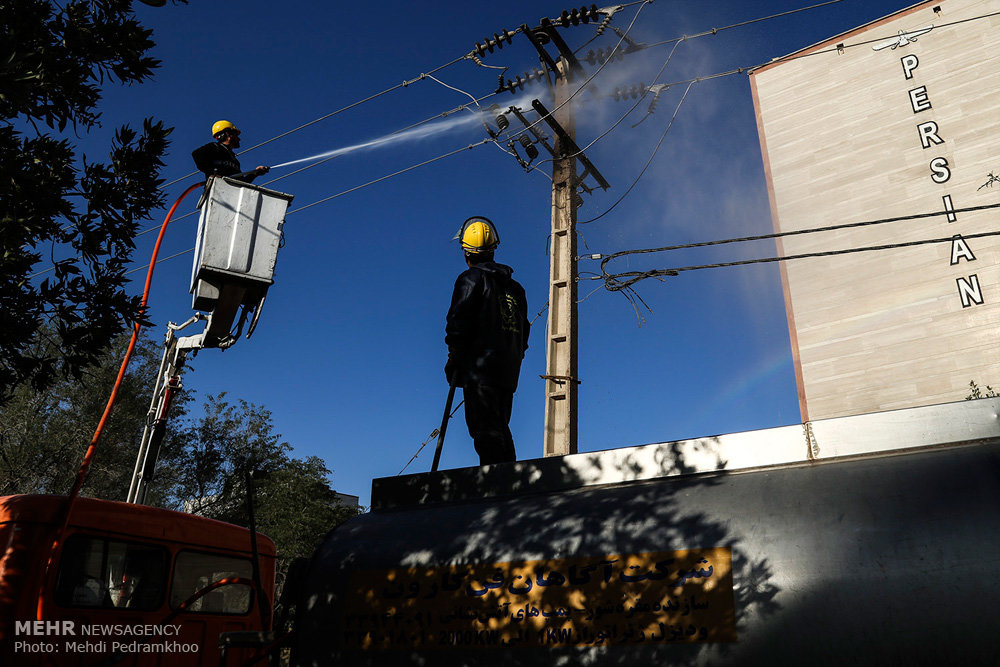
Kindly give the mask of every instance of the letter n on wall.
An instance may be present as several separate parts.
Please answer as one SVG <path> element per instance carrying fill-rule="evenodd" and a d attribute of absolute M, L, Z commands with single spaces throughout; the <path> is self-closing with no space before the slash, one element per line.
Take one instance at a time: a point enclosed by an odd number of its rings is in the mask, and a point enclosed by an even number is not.
<path fill-rule="evenodd" d="M 964 309 L 973 305 L 982 305 L 984 301 L 981 290 L 978 275 L 974 274 L 967 278 L 961 277 L 956 280 L 961 301 Z"/>

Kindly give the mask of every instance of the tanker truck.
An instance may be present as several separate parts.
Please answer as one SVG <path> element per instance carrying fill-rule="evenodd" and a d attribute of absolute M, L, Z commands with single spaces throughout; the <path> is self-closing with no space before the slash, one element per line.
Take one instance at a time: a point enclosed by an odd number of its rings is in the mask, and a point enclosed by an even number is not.
<path fill-rule="evenodd" d="M 291 664 L 306 666 L 490 665 L 998 665 L 1000 628 L 997 524 L 1000 517 L 1000 399 L 984 399 L 808 422 L 804 424 L 682 441 L 373 480 L 371 511 L 332 530 L 317 550 L 299 581 Z"/>

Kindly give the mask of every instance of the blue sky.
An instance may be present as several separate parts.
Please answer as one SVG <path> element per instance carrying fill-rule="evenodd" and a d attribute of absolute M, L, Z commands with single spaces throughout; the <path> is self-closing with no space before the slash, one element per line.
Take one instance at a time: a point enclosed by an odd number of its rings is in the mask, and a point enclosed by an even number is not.
<path fill-rule="evenodd" d="M 191 362 L 185 387 L 202 395 L 221 392 L 266 406 L 297 456 L 319 455 L 333 472 L 333 486 L 368 503 L 372 478 L 396 475 L 439 423 L 445 399 L 443 325 L 454 279 L 465 266 L 452 236 L 466 217 L 485 214 L 497 224 L 503 240 L 496 259 L 513 266 L 535 316 L 547 300 L 550 181 L 543 173 L 525 173 L 511 157 L 488 143 L 288 216 L 273 287 L 256 334 L 227 351 L 206 350 Z M 554 15 L 570 7 L 550 2 L 319 3 L 250 1 L 136 8 L 158 43 L 153 54 L 164 62 L 149 84 L 106 90 L 103 128 L 81 143 L 97 147 L 118 124 L 153 116 L 175 127 L 164 176 L 170 182 L 194 170 L 189 151 L 209 140 L 212 122 L 227 118 L 241 127 L 245 149 L 466 55 L 485 36 Z M 638 315 L 622 295 L 580 282 L 580 314 L 580 452 L 794 424 L 799 417 L 787 327 L 776 264 L 692 272 L 635 286 L 654 312 Z M 771 224 L 757 131 L 746 73 L 700 82 L 691 88 L 650 168 L 623 202 L 603 219 L 582 227 L 581 251 L 602 253 L 771 232 Z M 470 101 L 442 83 L 479 97 L 496 90 L 497 72 L 464 60 L 420 80 L 245 154 L 243 166 L 282 163 L 378 138 Z M 908 6 L 907 2 L 847 0 L 836 4 L 680 43 L 658 83 L 670 83 L 761 64 Z M 428 138 L 348 153 L 269 186 L 294 195 L 292 210 L 486 138 L 482 126 L 468 123 Z M 585 198 L 581 221 L 605 211 L 634 182 L 676 109 L 686 86 L 665 91 L 654 113 L 640 125 L 647 103 L 586 152 L 613 187 Z M 796 0 L 698 2 L 658 0 L 622 10 L 612 24 L 624 30 L 642 7 L 629 36 L 649 44 L 807 6 Z M 519 459 L 542 456 L 545 314 L 534 326 L 511 421 Z M 150 301 L 154 335 L 190 316 L 190 253 L 158 265 Z M 686 265 L 774 255 L 774 243 L 620 260 L 619 270 Z M 645 50 L 607 67 L 593 82 L 602 91 L 651 79 L 669 54 L 670 44 Z M 582 92 L 578 109 L 578 142 L 582 147 L 606 131 L 631 104 Z M 444 447 L 443 469 L 477 464 L 460 410 Z M 508 76 L 536 67 L 537 56 L 524 35 L 483 62 L 509 67 Z M 195 215 L 170 226 L 161 258 L 194 246 Z M 560 31 L 574 48 L 594 36 L 592 25 Z M 146 264 L 156 235 L 150 232 L 137 239 L 136 267 Z M 406 472 L 430 470 L 433 441 Z M 586 48 L 612 47 L 618 39 L 610 30 Z M 167 188 L 170 201 L 197 178 L 190 177 Z M 291 173 L 297 166 L 273 170 L 258 183 Z M 194 210 L 194 195 L 181 206 L 179 216 Z M 506 93 L 492 100 L 508 106 L 515 98 Z M 524 92 L 544 98 L 545 90 L 535 85 Z M 137 292 L 146 273 L 133 273 Z M 581 271 L 596 270 L 596 263 L 583 261 Z"/>

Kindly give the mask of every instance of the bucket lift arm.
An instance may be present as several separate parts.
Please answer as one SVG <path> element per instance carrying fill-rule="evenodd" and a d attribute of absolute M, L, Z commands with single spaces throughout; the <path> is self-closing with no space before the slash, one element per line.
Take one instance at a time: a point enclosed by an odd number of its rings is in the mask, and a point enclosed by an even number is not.
<path fill-rule="evenodd" d="M 149 483 L 152 481 L 162 442 L 165 435 L 169 412 L 173 401 L 183 388 L 180 374 L 189 353 L 195 354 L 204 347 L 205 332 L 193 336 L 177 337 L 176 332 L 198 321 L 208 319 L 206 315 L 199 313 L 180 325 L 169 323 L 165 339 L 164 351 L 144 429 L 127 499 L 131 503 L 144 504 Z"/>
<path fill-rule="evenodd" d="M 192 308 L 202 311 L 181 325 L 168 324 L 164 350 L 127 498 L 130 503 L 144 504 L 149 485 L 153 478 L 172 403 L 182 388 L 180 373 L 188 355 L 205 348 L 229 349 L 239 339 L 249 319 L 247 338 L 254 332 L 269 288 L 272 284 L 277 252 L 281 245 L 285 212 L 293 196 L 223 177 L 214 177 L 209 180 L 198 207 L 201 211 L 190 290 L 194 297 Z M 198 335 L 178 337 L 177 332 L 198 321 L 206 321 L 205 329 Z"/>

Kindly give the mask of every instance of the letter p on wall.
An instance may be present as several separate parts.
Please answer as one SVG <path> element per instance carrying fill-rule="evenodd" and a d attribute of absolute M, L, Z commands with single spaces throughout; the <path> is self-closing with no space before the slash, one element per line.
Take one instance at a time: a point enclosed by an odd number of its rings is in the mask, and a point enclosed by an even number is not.
<path fill-rule="evenodd" d="M 900 59 L 904 74 L 906 80 L 910 80 L 913 76 L 913 72 L 919 65 L 919 61 L 916 55 L 908 54 Z"/>

